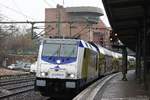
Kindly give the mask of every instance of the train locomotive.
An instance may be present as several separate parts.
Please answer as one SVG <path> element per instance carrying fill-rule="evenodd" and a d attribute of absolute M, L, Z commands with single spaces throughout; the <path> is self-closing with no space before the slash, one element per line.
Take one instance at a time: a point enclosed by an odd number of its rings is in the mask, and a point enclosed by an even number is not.
<path fill-rule="evenodd" d="M 37 63 L 37 68 L 36 75 L 35 88 L 36 90 L 41 92 L 42 95 L 52 97 L 64 95 L 64 93 L 70 93 L 79 90 L 87 85 L 97 79 L 101 76 L 110 73 L 118 71 L 120 69 L 116 68 L 120 64 L 118 59 L 122 57 L 122 55 L 118 53 L 113 52 L 93 43 L 89 43 L 79 39 L 54 39 L 46 38 L 41 41 L 41 44 L 39 48 L 39 51 Z M 112 62 L 116 59 L 116 61 L 115 66 Z"/>

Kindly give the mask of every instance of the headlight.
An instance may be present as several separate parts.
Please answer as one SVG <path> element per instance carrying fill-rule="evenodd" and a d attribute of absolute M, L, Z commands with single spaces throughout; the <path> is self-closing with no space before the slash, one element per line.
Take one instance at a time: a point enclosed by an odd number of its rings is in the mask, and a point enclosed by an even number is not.
<path fill-rule="evenodd" d="M 41 74 L 43 77 L 46 76 L 45 72 L 42 72 Z"/>
<path fill-rule="evenodd" d="M 48 76 L 48 72 L 41 72 L 41 76 L 46 77 L 44 76 Z"/>
<path fill-rule="evenodd" d="M 76 76 L 74 74 L 70 74 L 70 77 L 73 78 Z"/>
<path fill-rule="evenodd" d="M 56 63 L 59 64 L 61 63 L 61 60 L 56 60 Z"/>
<path fill-rule="evenodd" d="M 76 74 L 74 73 L 67 73 L 67 77 L 70 78 L 75 78 L 76 76 Z"/>

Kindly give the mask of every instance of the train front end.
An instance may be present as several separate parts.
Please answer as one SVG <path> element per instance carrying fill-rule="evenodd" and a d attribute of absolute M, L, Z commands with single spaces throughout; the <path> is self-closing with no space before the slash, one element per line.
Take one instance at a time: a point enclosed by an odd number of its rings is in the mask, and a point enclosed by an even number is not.
<path fill-rule="evenodd" d="M 37 66 L 36 80 L 35 84 L 35 88 L 36 90 L 41 92 L 42 95 L 49 96 L 54 96 L 58 94 L 59 96 L 64 93 L 69 92 L 76 89 L 78 85 L 77 69 L 77 65 L 78 45 L 78 41 L 76 40 L 57 39 L 46 39 L 44 40 L 43 40 L 40 46 L 38 59 Z"/>

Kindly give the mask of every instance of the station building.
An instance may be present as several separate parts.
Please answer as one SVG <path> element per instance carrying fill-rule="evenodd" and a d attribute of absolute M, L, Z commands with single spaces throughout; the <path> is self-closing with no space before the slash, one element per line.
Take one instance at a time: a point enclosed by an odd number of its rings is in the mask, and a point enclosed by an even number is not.
<path fill-rule="evenodd" d="M 55 8 L 46 8 L 45 11 L 45 21 L 51 22 L 53 23 L 46 23 L 45 26 L 45 33 L 46 37 L 56 37 L 56 36 L 60 37 L 64 37 L 79 38 L 88 41 L 92 41 L 99 44 L 103 45 L 105 47 L 110 47 L 109 34 L 110 30 L 111 29 L 106 27 L 106 26 L 100 18 L 103 14 L 102 10 L 100 8 L 94 7 L 88 7 L 90 6 L 84 7 L 68 7 L 64 8 L 63 6 L 57 5 L 57 7 Z"/>

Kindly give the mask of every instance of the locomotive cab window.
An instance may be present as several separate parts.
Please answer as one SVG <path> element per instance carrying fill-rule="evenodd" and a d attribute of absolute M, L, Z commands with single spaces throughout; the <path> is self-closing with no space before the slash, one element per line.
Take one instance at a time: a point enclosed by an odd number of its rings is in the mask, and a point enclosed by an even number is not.
<path fill-rule="evenodd" d="M 68 57 L 76 57 L 77 55 L 77 45 L 75 44 L 57 44 L 47 43 L 43 45 L 43 49 L 42 56 L 53 56 Z"/>

